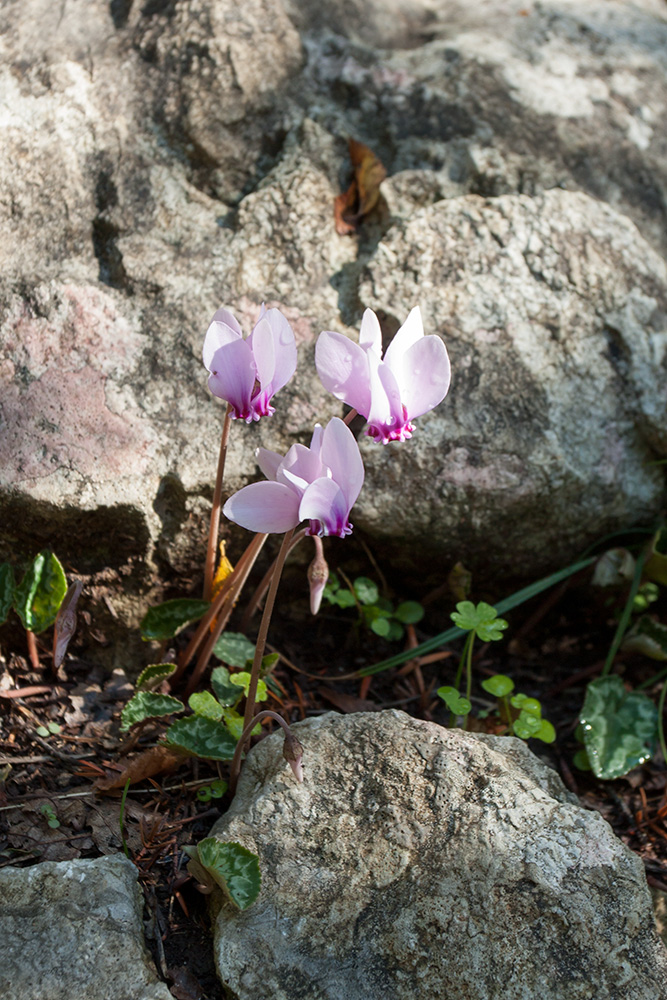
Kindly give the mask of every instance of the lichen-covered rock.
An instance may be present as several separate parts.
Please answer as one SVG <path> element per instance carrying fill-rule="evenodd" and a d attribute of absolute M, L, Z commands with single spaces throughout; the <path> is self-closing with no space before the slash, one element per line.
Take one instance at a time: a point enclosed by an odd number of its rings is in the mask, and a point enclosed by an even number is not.
<path fill-rule="evenodd" d="M 216 957 L 220 979 L 238 1000 L 260 996 L 280 1000 L 426 1000 L 439 996 L 465 997 L 469 1000 L 593 1000 L 658 1000 L 667 996 L 667 953 L 656 932 L 642 864 L 618 839 L 598 814 L 581 808 L 555 775 L 515 738 L 481 737 L 419 721 L 394 711 L 375 714 L 327 715 L 296 726 L 304 751 L 305 783 L 297 784 L 281 754 L 281 736 L 267 738 L 248 755 L 232 807 L 213 829 L 221 840 L 236 840 L 259 854 L 263 885 L 257 902 L 243 913 L 224 902 L 216 921 Z"/>
<path fill-rule="evenodd" d="M 0 871 L 0 992 L 4 1000 L 170 1000 L 171 995 L 166 985 L 159 981 L 145 945 L 143 930 L 143 896 L 137 882 L 137 869 L 123 855 L 87 860 L 46 862 L 24 869 L 5 868 Z"/>

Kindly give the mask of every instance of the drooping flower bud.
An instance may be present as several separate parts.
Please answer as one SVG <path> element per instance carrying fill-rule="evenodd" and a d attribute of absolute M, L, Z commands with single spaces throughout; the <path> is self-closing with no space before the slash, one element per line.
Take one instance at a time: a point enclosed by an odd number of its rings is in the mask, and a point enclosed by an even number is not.
<path fill-rule="evenodd" d="M 323 592 L 329 577 L 329 568 L 324 556 L 322 542 L 320 536 L 312 536 L 315 543 L 316 553 L 315 557 L 308 568 L 307 574 L 310 590 L 310 609 L 313 616 L 318 613 L 321 603 Z"/>
<path fill-rule="evenodd" d="M 304 748 L 294 734 L 286 731 L 283 747 L 283 756 L 290 766 L 298 783 L 302 783 L 304 779 L 303 777 L 302 760 Z"/>

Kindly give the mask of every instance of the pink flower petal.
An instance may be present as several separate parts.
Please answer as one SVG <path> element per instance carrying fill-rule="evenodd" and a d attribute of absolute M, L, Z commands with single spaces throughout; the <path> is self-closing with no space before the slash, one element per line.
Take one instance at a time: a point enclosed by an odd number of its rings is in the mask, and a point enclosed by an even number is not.
<path fill-rule="evenodd" d="M 205 336 L 203 348 L 203 359 L 204 365 L 210 372 L 212 369 L 212 359 L 217 350 L 229 343 L 243 338 L 240 329 L 237 333 L 236 330 L 228 324 L 218 320 L 214 319 L 210 325 Z M 220 310 L 219 314 L 226 311 Z"/>
<path fill-rule="evenodd" d="M 214 314 L 212 322 L 219 322 L 228 326 L 240 336 L 242 336 L 242 330 L 234 315 L 229 311 L 223 308 L 221 308 Z"/>
<path fill-rule="evenodd" d="M 265 319 L 271 329 L 274 347 L 275 363 L 272 381 L 272 390 L 274 394 L 289 381 L 295 372 L 297 363 L 297 353 L 295 337 L 292 327 L 282 313 L 276 307 L 265 312 Z"/>
<path fill-rule="evenodd" d="M 283 456 L 275 452 L 262 448 L 258 448 L 255 453 L 257 463 L 263 474 L 270 480 L 275 481 L 278 468 L 283 460 Z"/>
<path fill-rule="evenodd" d="M 347 425 L 339 418 L 334 417 L 330 421 L 323 433 L 321 456 L 322 461 L 331 471 L 333 479 L 340 487 L 344 495 L 348 512 L 357 500 L 364 481 L 364 467 L 357 441 Z"/>
<path fill-rule="evenodd" d="M 415 418 L 429 411 L 439 404 L 448 392 L 451 376 L 450 362 L 444 342 L 438 336 L 430 335 L 418 341 L 409 348 L 402 357 L 400 367 L 394 370 L 400 389 L 401 398 L 407 412 L 407 420 Z"/>
<path fill-rule="evenodd" d="M 277 480 L 296 486 L 299 490 L 303 491 L 309 483 L 322 476 L 323 470 L 319 455 L 301 444 L 297 444 L 290 447 L 277 472 Z"/>
<path fill-rule="evenodd" d="M 380 325 L 376 315 L 372 310 L 366 309 L 363 314 L 359 338 L 359 346 L 366 351 L 371 351 L 381 358 L 382 352 L 382 337 Z"/>
<path fill-rule="evenodd" d="M 299 524 L 299 494 L 288 486 L 281 483 L 264 481 L 246 486 L 230 498 L 223 507 L 223 512 L 228 519 L 253 532 L 270 533 L 274 532 L 283 533 Z"/>
<path fill-rule="evenodd" d="M 349 523 L 349 507 L 342 491 L 333 479 L 325 478 L 320 478 L 311 483 L 304 493 L 299 508 L 299 520 L 307 519 L 311 521 L 309 533 L 321 535 L 335 535 L 343 537 L 351 533 L 352 527 Z"/>
<path fill-rule="evenodd" d="M 236 339 L 218 349 L 213 356 L 210 369 L 209 386 L 212 393 L 230 403 L 233 409 L 232 416 L 248 420 L 252 419 L 251 397 L 256 377 L 255 367 L 250 347 L 243 339 Z"/>
<path fill-rule="evenodd" d="M 397 332 L 384 355 L 384 362 L 393 368 L 393 363 L 398 359 L 414 344 L 421 340 L 424 336 L 423 323 L 419 307 L 414 307 L 404 323 Z"/>
<path fill-rule="evenodd" d="M 356 409 L 361 415 L 368 416 L 371 401 L 368 354 L 359 346 L 341 334 L 329 331 L 320 333 L 316 347 L 316 365 L 318 373 L 324 387 L 336 397 Z"/>

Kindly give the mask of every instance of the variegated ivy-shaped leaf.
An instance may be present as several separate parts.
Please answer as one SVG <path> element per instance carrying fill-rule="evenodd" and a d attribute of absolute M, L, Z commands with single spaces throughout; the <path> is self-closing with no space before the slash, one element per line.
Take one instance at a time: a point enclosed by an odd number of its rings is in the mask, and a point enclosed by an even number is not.
<path fill-rule="evenodd" d="M 175 672 L 177 668 L 177 664 L 173 663 L 160 663 L 158 664 L 151 664 L 144 669 L 137 680 L 135 686 L 136 690 L 152 691 Z"/>
<path fill-rule="evenodd" d="M 192 755 L 206 759 L 219 760 L 231 760 L 235 750 L 237 741 L 226 728 L 223 723 L 200 715 L 194 715 L 175 721 L 168 729 L 165 737 L 168 744 L 179 747 Z"/>
<path fill-rule="evenodd" d="M 180 700 L 171 696 L 159 694 L 148 691 L 138 691 L 122 710 L 120 731 L 127 731 L 133 725 L 147 718 L 167 716 L 184 710 L 185 706 Z"/>
<path fill-rule="evenodd" d="M 63 568 L 56 556 L 48 550 L 44 550 L 35 558 L 25 574 L 21 582 L 14 590 L 14 607 L 25 628 L 37 634 L 43 631 L 55 622 L 59 609 L 67 591 L 67 583 Z"/>
<path fill-rule="evenodd" d="M 257 899 L 261 886 L 261 877 L 258 856 L 237 842 L 223 842 L 213 836 L 200 841 L 196 849 L 189 848 L 188 852 L 193 860 L 187 867 L 196 878 L 200 878 L 202 868 L 212 878 L 239 909 L 245 910 Z"/>

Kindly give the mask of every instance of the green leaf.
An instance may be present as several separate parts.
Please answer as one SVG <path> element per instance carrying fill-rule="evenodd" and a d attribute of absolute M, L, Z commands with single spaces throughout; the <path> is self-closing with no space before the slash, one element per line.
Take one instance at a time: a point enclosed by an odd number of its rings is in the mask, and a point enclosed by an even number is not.
<path fill-rule="evenodd" d="M 644 570 L 647 577 L 652 580 L 667 587 L 667 528 L 664 528 L 654 536 L 649 557 L 645 564 Z"/>
<path fill-rule="evenodd" d="M 507 675 L 497 674 L 481 682 L 481 686 L 485 691 L 498 698 L 504 697 L 511 693 L 514 688 L 514 683 Z"/>
<path fill-rule="evenodd" d="M 667 660 L 667 626 L 647 615 L 643 615 L 636 623 L 622 642 L 622 649 L 641 653 L 653 659 L 660 661 Z"/>
<path fill-rule="evenodd" d="M 556 738 L 556 732 L 552 723 L 545 719 L 541 719 L 540 727 L 534 735 L 534 737 L 548 744 L 550 744 L 554 742 Z"/>
<path fill-rule="evenodd" d="M 370 629 L 377 635 L 384 638 L 388 637 L 390 630 L 390 623 L 387 617 L 378 617 L 370 620 Z"/>
<path fill-rule="evenodd" d="M 280 653 L 270 653 L 263 656 L 261 661 L 260 672 L 263 677 L 268 675 L 280 659 Z"/>
<path fill-rule="evenodd" d="M 372 605 L 376 603 L 379 597 L 379 593 L 378 588 L 372 580 L 364 577 L 359 577 L 354 580 L 354 590 L 357 598 L 362 605 Z"/>
<path fill-rule="evenodd" d="M 225 667 L 220 666 L 213 670 L 211 676 L 211 684 L 219 703 L 223 706 L 232 706 L 236 704 L 242 696 L 242 692 L 239 690 L 238 685 L 231 682 L 229 670 Z"/>
<path fill-rule="evenodd" d="M 457 611 L 451 614 L 451 618 L 459 628 L 468 631 L 474 631 L 480 640 L 484 642 L 501 639 L 503 630 L 507 628 L 508 624 L 505 620 L 496 617 L 496 609 L 484 602 L 479 602 L 476 606 L 469 600 L 456 604 Z"/>
<path fill-rule="evenodd" d="M 251 677 L 250 673 L 246 671 L 241 671 L 230 676 L 230 680 L 231 684 L 242 688 L 244 693 L 247 697 L 249 689 Z M 259 678 L 257 684 L 257 688 L 255 698 L 256 702 L 261 702 L 266 701 L 268 696 L 267 687 L 265 681 Z"/>
<path fill-rule="evenodd" d="M 162 641 L 173 637 L 186 625 L 201 618 L 210 609 L 210 603 L 202 600 L 184 598 L 171 600 L 150 608 L 144 617 L 140 626 L 142 639 L 146 641 Z"/>
<path fill-rule="evenodd" d="M 393 642 L 394 641 L 398 641 L 404 636 L 404 628 L 400 623 L 390 618 L 389 623 L 389 630 L 386 636 L 387 641 Z"/>
<path fill-rule="evenodd" d="M 136 690 L 151 691 L 158 687 L 162 681 L 168 678 L 177 670 L 177 663 L 161 663 L 148 665 L 141 673 L 135 684 Z"/>
<path fill-rule="evenodd" d="M 167 716 L 184 710 L 185 706 L 179 699 L 169 696 L 147 691 L 138 691 L 124 707 L 121 714 L 121 731 L 127 731 L 133 725 L 147 718 Z"/>
<path fill-rule="evenodd" d="M 609 780 L 622 776 L 652 756 L 658 736 L 658 716 L 656 707 L 648 696 L 640 692 L 627 692 L 619 676 L 613 675 L 599 678 L 589 684 L 581 714 L 584 742 L 591 768 L 597 777 Z"/>
<path fill-rule="evenodd" d="M 178 720 L 171 725 L 167 731 L 165 737 L 168 744 L 177 746 L 191 754 L 202 758 L 216 760 L 230 760 L 233 756 L 237 742 L 222 723 L 195 714 L 186 718 Z"/>
<path fill-rule="evenodd" d="M 6 621 L 14 600 L 15 580 L 12 566 L 8 563 L 4 563 L 0 565 L 0 625 Z"/>
<path fill-rule="evenodd" d="M 62 567 L 56 556 L 47 550 L 43 550 L 34 560 L 14 592 L 14 606 L 25 629 L 39 634 L 55 622 L 59 609 L 67 591 L 67 581 Z"/>
<path fill-rule="evenodd" d="M 348 608 L 356 605 L 355 595 L 351 593 L 348 589 L 340 589 L 331 598 L 331 602 L 342 608 Z"/>
<path fill-rule="evenodd" d="M 223 842 L 214 837 L 210 837 L 201 841 L 197 847 L 198 861 L 211 875 L 218 884 L 239 909 L 245 910 L 257 899 L 261 885 L 261 879 L 258 856 L 243 846 L 235 842 Z"/>
<path fill-rule="evenodd" d="M 586 750 L 582 748 L 575 753 L 573 757 L 573 764 L 579 771 L 591 771 L 592 769 Z"/>
<path fill-rule="evenodd" d="M 425 612 L 423 606 L 417 602 L 413 601 L 408 601 L 400 603 L 394 613 L 396 619 L 404 624 L 415 624 L 423 619 Z"/>
<path fill-rule="evenodd" d="M 239 667 L 244 667 L 247 660 L 254 658 L 255 645 L 242 634 L 225 632 L 220 636 L 213 649 L 213 654 L 219 659 L 230 666 Z"/>
<path fill-rule="evenodd" d="M 223 711 L 223 719 L 225 724 L 234 738 L 238 741 L 241 737 L 244 727 L 244 719 L 242 715 L 230 708 L 225 708 Z M 251 735 L 259 735 L 261 732 L 261 724 L 259 721 L 256 726 L 251 730 Z"/>
<path fill-rule="evenodd" d="M 511 697 L 510 702 L 513 707 L 518 708 L 522 711 L 539 719 L 541 718 L 541 705 L 539 700 L 529 697 L 521 692 Z"/>
<path fill-rule="evenodd" d="M 438 696 L 442 699 L 453 714 L 464 716 L 470 713 L 472 707 L 470 701 L 466 698 L 460 695 L 456 689 L 450 686 L 442 686 L 437 691 Z"/>
<path fill-rule="evenodd" d="M 542 720 L 533 714 L 522 710 L 518 718 L 513 722 L 512 726 L 514 734 L 522 739 L 527 739 L 535 736 L 540 729 Z"/>
<path fill-rule="evenodd" d="M 223 707 L 209 691 L 195 692 L 189 698 L 188 705 L 196 715 L 218 722 L 223 716 Z"/>

